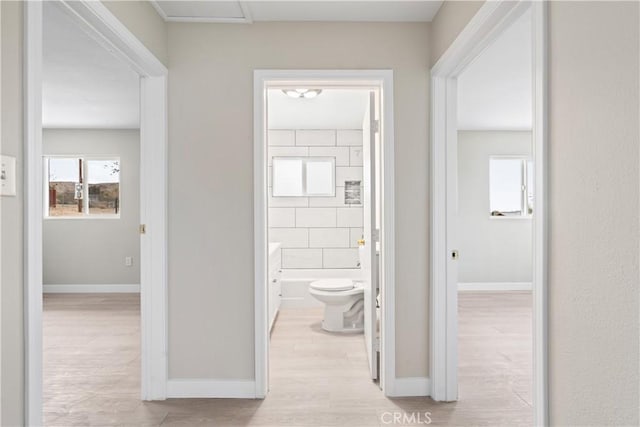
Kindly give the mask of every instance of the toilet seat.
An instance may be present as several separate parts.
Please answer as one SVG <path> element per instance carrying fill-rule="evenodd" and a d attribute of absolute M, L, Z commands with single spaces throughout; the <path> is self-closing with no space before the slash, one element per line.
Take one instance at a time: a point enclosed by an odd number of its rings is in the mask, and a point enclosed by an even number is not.
<path fill-rule="evenodd" d="M 310 288 L 321 291 L 330 292 L 348 291 L 354 289 L 354 282 L 350 279 L 322 279 L 310 283 Z"/>

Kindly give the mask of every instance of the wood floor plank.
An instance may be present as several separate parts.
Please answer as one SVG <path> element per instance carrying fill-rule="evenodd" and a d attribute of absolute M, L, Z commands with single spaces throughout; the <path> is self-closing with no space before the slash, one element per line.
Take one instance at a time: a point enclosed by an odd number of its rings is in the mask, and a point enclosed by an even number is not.
<path fill-rule="evenodd" d="M 460 401 L 451 403 L 437 403 L 428 398 L 385 398 L 375 383 L 369 379 L 363 335 L 331 335 L 320 328 L 322 309 L 291 309 L 280 312 L 271 338 L 270 391 L 265 400 L 228 399 L 171 399 L 161 402 L 143 402 L 139 401 L 140 379 L 140 327 L 139 296 L 132 294 L 47 294 L 44 299 L 44 419 L 47 426 L 129 425 L 152 426 L 354 426 L 425 425 L 424 412 L 430 413 L 431 425 L 477 426 L 508 426 L 531 425 L 531 292 L 461 292 L 459 297 Z M 397 413 L 407 415 L 400 423 L 387 423 Z"/>

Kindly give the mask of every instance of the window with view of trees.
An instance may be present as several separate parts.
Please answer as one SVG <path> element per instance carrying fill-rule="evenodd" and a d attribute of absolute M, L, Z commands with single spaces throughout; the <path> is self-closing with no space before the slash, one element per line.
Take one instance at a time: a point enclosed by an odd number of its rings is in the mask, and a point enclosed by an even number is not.
<path fill-rule="evenodd" d="M 46 217 L 75 217 L 118 216 L 120 212 L 120 160 L 116 158 L 100 159 L 73 156 L 75 157 L 47 157 L 45 163 L 48 192 L 44 192 L 47 197 L 46 204 Z"/>

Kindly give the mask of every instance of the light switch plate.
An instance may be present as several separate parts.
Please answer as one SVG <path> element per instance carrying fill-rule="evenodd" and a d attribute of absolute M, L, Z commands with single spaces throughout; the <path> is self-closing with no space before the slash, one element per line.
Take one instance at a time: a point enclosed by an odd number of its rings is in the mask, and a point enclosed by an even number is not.
<path fill-rule="evenodd" d="M 1 167 L 0 172 L 0 196 L 16 196 L 16 157 L 1 155 L 0 158 Z"/>

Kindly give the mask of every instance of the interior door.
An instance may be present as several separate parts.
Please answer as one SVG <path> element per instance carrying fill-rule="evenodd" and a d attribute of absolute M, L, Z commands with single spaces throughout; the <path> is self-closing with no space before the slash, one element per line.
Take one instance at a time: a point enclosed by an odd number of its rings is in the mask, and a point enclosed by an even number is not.
<path fill-rule="evenodd" d="M 378 271 L 376 259 L 378 230 L 376 230 L 376 203 L 375 172 L 376 164 L 375 147 L 378 128 L 376 117 L 376 99 L 375 92 L 371 92 L 363 123 L 363 197 L 364 201 L 363 218 L 363 239 L 359 242 L 360 259 L 364 280 L 364 309 L 365 313 L 364 326 L 364 334 L 371 378 L 378 379 L 378 316 L 377 312 L 378 278 Z"/>

